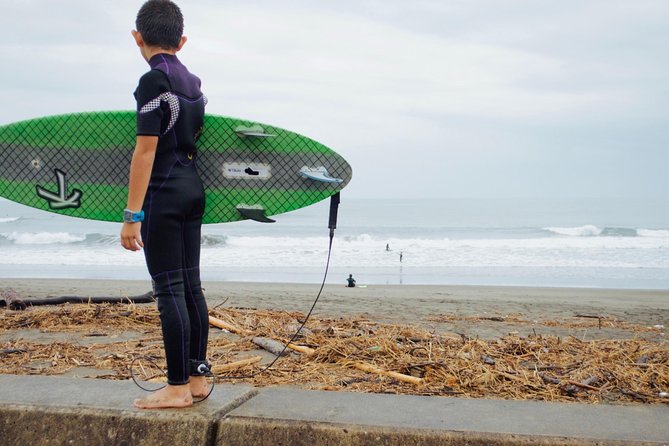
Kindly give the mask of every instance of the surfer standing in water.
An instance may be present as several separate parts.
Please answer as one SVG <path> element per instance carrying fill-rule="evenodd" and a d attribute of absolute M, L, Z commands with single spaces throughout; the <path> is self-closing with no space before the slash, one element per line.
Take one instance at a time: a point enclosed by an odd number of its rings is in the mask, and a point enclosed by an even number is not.
<path fill-rule="evenodd" d="M 168 385 L 145 398 L 135 400 L 134 405 L 142 409 L 187 407 L 193 405 L 193 397 L 205 397 L 209 390 L 203 370 L 207 370 L 208 310 L 201 287 L 199 266 L 201 225 L 205 202 L 204 189 L 196 168 L 197 153 L 195 143 L 202 130 L 206 99 L 200 90 L 200 79 L 189 72 L 176 56 L 187 40 L 183 34 L 183 17 L 178 6 L 168 0 L 149 0 L 143 4 L 136 17 L 136 30 L 131 32 L 141 53 L 152 69 L 141 77 L 134 95 L 137 102 L 137 138 L 130 168 L 128 200 L 121 235 L 121 245 L 132 252 L 143 248 L 148 269 L 151 275 L 160 316 L 166 357 Z"/>

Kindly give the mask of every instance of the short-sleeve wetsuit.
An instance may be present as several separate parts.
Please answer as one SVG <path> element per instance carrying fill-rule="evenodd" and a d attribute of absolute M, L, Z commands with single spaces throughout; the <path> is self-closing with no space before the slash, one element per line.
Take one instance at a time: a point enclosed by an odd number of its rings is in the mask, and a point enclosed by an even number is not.
<path fill-rule="evenodd" d="M 149 185 L 143 205 L 145 216 L 141 229 L 147 266 L 152 278 L 159 309 L 166 355 L 169 383 L 175 385 L 188 383 L 193 364 L 205 360 L 208 334 L 208 311 L 201 287 L 199 267 L 201 224 L 204 208 L 204 189 L 196 168 L 197 155 L 195 142 L 202 130 L 206 100 L 200 89 L 200 79 L 188 71 L 175 55 L 157 54 L 148 61 L 152 69 L 142 76 L 134 94 L 137 101 L 137 135 L 159 136 L 159 139 Z"/>

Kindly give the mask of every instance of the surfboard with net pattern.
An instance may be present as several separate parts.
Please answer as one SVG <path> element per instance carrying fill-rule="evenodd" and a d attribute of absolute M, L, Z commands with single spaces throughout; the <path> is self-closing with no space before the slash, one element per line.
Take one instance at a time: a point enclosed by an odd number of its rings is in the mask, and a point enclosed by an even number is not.
<path fill-rule="evenodd" d="M 135 143 L 136 114 L 130 111 L 113 111 L 69 114 L 33 119 L 0 126 L 0 196 L 32 207 L 69 216 L 106 221 L 120 221 L 126 204 L 129 167 Z M 268 217 L 308 206 L 337 193 L 348 184 L 352 176 L 351 166 L 336 152 L 309 138 L 277 127 L 223 116 L 205 115 L 204 131 L 197 143 L 198 170 L 205 186 L 206 208 L 203 223 L 231 222 L 250 218 L 262 221 L 272 221 Z"/>

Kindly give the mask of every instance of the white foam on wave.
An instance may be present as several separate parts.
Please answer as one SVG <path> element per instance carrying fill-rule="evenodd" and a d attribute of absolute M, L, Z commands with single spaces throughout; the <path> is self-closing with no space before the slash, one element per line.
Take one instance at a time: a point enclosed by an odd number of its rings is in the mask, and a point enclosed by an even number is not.
<path fill-rule="evenodd" d="M 96 248 L 87 247 L 82 249 L 82 245 L 75 243 L 67 243 L 65 244 L 44 244 L 16 245 L 3 247 L 3 253 L 7 256 L 0 256 L 0 265 L 10 264 L 15 265 L 52 265 L 56 268 L 63 265 L 107 268 L 119 266 L 128 267 L 133 266 L 144 267 L 145 263 L 143 252 L 133 252 L 123 249 L 120 244 L 113 246 L 100 246 Z"/>
<path fill-rule="evenodd" d="M 86 239 L 86 235 L 81 235 L 73 234 L 65 232 L 13 232 L 0 234 L 8 240 L 20 245 L 34 245 L 57 244 L 64 244 L 80 242 Z"/>
<path fill-rule="evenodd" d="M 20 219 L 20 217 L 0 217 L 0 223 L 7 223 L 16 221 Z"/>
<path fill-rule="evenodd" d="M 541 237 L 521 239 L 509 238 L 501 239 L 455 239 L 383 238 L 363 234 L 356 236 L 344 236 L 334 240 L 332 259 L 332 265 L 370 267 L 400 266 L 399 253 L 403 254 L 403 264 L 418 267 L 470 267 L 511 266 L 532 267 L 536 266 L 559 267 L 669 267 L 669 258 L 665 255 L 669 247 L 669 239 L 636 237 Z M 308 267 L 323 264 L 327 254 L 327 240 L 322 237 L 237 237 L 231 236 L 225 246 L 205 247 L 202 251 L 202 264 L 223 266 L 230 265 L 242 267 L 279 266 Z M 386 251 L 386 243 L 390 244 L 390 250 Z"/>
<path fill-rule="evenodd" d="M 637 234 L 642 237 L 661 238 L 669 238 L 669 230 L 661 229 L 658 230 L 654 229 L 638 229 Z"/>
<path fill-rule="evenodd" d="M 598 236 L 602 234 L 602 229 L 594 225 L 582 225 L 584 226 L 572 227 L 546 227 L 542 229 L 553 233 L 566 236 L 583 237 L 587 237 Z"/>
<path fill-rule="evenodd" d="M 358 269 L 383 267 L 446 268 L 528 267 L 609 268 L 669 268 L 669 237 L 537 237 L 533 238 L 459 239 L 384 238 L 367 234 L 335 237 L 331 265 L 337 267 L 354 267 Z M 129 266 L 145 267 L 142 253 L 132 253 L 123 249 L 113 235 L 89 234 L 84 243 L 79 243 L 87 236 L 64 233 L 29 233 L 9 235 L 15 239 L 13 243 L 3 245 L 0 264 L 41 265 L 79 265 L 104 267 Z M 293 268 L 324 267 L 328 248 L 328 237 L 262 236 L 227 236 L 224 243 L 204 244 L 202 251 L 201 265 L 223 271 L 228 267 L 245 268 L 280 267 Z M 400 252 L 404 255 L 401 265 L 399 257 Z M 387 242 L 391 250 L 386 251 Z"/>

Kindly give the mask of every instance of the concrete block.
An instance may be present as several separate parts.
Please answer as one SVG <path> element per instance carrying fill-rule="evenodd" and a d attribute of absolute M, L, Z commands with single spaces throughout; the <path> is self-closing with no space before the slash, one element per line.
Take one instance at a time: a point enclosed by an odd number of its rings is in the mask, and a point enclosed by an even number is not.
<path fill-rule="evenodd" d="M 131 405 L 133 400 L 146 394 L 129 381 L 118 381 L 38 376 L 1 375 L 0 380 L 0 442 L 1 446 L 48 445 L 162 445 L 208 445 L 213 443 L 215 432 L 215 419 L 254 395 L 257 391 L 249 386 L 218 386 L 209 399 L 188 409 L 170 410 L 138 410 Z"/>
<path fill-rule="evenodd" d="M 473 399 L 308 391 L 281 387 L 262 390 L 256 397 L 230 412 L 219 422 L 216 445 L 221 446 L 234 445 L 244 437 L 253 445 L 298 445 L 433 444 L 501 445 L 522 444 L 579 445 L 669 444 L 669 408 L 662 406 L 612 406 L 481 399 Z"/>

